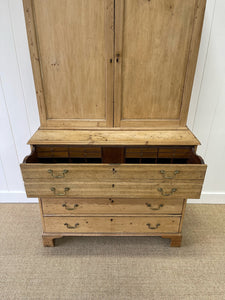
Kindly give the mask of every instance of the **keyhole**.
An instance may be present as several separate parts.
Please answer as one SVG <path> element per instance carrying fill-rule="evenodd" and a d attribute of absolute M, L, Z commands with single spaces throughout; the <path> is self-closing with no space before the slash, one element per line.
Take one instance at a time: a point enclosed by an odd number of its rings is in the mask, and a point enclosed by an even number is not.
<path fill-rule="evenodd" d="M 117 172 L 115 168 L 112 169 L 114 175 L 116 172 Z"/>
<path fill-rule="evenodd" d="M 115 184 L 112 184 L 112 188 L 116 187 L 115 186 Z"/>

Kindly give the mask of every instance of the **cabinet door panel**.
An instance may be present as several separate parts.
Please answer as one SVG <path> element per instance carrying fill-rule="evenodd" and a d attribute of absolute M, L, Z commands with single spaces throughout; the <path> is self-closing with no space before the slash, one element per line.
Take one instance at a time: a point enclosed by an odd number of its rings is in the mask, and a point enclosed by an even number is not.
<path fill-rule="evenodd" d="M 184 97 L 184 87 L 186 83 L 188 71 L 193 65 L 189 65 L 189 56 L 195 52 L 198 45 L 191 49 L 192 39 L 199 39 L 199 31 L 195 32 L 194 28 L 197 26 L 201 29 L 202 23 L 194 20 L 199 16 L 199 10 L 204 12 L 204 5 L 205 0 L 190 0 L 186 1 L 174 0 L 131 0 L 116 1 L 116 54 L 120 57 L 116 63 L 115 80 L 115 101 L 116 105 L 115 109 L 115 125 L 123 127 L 178 127 L 182 123 L 181 118 L 187 118 L 181 107 L 190 101 Z"/>
<path fill-rule="evenodd" d="M 35 78 L 36 87 L 38 96 L 42 127 L 65 128 L 84 127 L 101 127 L 112 126 L 113 110 L 113 64 L 109 61 L 113 57 L 114 39 L 113 25 L 114 23 L 114 0 L 24 0 L 24 5 L 26 17 L 31 54 Z M 34 47 L 33 43 L 37 43 L 37 53 L 34 55 Z M 34 32 L 32 33 L 30 29 L 32 25 L 33 22 Z M 38 60 L 38 67 L 35 60 Z"/>

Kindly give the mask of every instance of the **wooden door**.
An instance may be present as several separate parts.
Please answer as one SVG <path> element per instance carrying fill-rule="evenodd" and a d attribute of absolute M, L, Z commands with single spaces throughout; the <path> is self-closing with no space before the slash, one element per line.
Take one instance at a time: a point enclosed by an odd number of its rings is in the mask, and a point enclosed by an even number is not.
<path fill-rule="evenodd" d="M 113 65 L 112 60 L 114 52 L 114 0 L 23 0 L 32 63 L 39 109 L 41 124 L 41 128 L 79 128 L 108 127 L 113 126 Z"/>
<path fill-rule="evenodd" d="M 198 52 L 205 5 L 206 0 L 115 0 L 116 7 L 115 14 L 115 54 L 116 58 L 115 69 L 115 120 L 114 125 L 117 127 L 131 127 L 135 128 L 142 127 L 158 127 L 162 128 L 175 127 L 182 127 L 186 125 L 186 121 Z"/>

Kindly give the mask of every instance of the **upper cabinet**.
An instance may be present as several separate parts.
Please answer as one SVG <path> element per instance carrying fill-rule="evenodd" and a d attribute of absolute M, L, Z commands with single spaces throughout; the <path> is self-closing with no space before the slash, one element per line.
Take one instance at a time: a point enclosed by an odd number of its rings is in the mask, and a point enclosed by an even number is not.
<path fill-rule="evenodd" d="M 186 122 L 199 46 L 205 4 L 205 0 L 30 0 L 23 0 L 25 12 L 28 36 L 42 128 L 93 128 L 102 127 L 145 128 L 177 128 L 186 126 Z"/>

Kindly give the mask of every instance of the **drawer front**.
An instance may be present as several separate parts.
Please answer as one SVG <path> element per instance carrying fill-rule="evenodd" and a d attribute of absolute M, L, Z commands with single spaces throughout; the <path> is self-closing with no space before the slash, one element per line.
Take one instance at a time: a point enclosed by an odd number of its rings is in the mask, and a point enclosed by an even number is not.
<path fill-rule="evenodd" d="M 158 180 L 177 181 L 186 179 L 191 180 L 200 180 L 203 182 L 206 170 L 206 165 L 196 164 L 197 165 L 190 164 L 186 165 L 172 164 L 163 164 L 159 165 L 149 164 L 110 164 L 47 164 L 23 163 L 21 167 L 24 181 L 35 180 L 55 181 L 58 182 L 75 180 L 76 181 L 118 181 L 137 181 L 148 182 L 152 180 Z"/>
<path fill-rule="evenodd" d="M 202 184 L 195 181 L 192 183 L 183 181 L 180 183 L 170 184 L 161 182 L 157 183 L 138 183 L 117 182 L 113 183 L 103 182 L 76 182 L 74 183 L 66 182 L 62 184 L 48 183 L 43 182 L 37 183 L 33 182 L 25 183 L 26 192 L 28 197 L 40 197 L 38 198 L 47 197 L 85 197 L 89 198 L 93 197 L 100 198 L 115 198 L 113 197 L 122 198 L 120 197 L 129 198 L 161 198 L 165 199 L 174 198 L 200 198 Z"/>
<path fill-rule="evenodd" d="M 52 215 L 56 214 L 63 215 L 96 214 L 107 214 L 111 215 L 116 214 L 181 214 L 183 205 L 183 199 L 172 199 L 168 200 L 162 199 L 124 199 L 116 198 L 98 199 L 92 198 L 92 199 L 58 198 L 42 198 L 42 203 L 43 211 L 44 215 Z"/>
<path fill-rule="evenodd" d="M 37 156 L 40 158 L 50 158 L 48 157 L 55 158 L 66 158 L 70 157 L 77 158 L 101 158 L 101 147 L 83 147 L 85 146 L 76 147 L 58 146 L 60 147 L 53 146 L 55 147 L 47 146 L 37 146 L 36 149 Z"/>
<path fill-rule="evenodd" d="M 132 217 L 128 216 L 116 217 L 110 216 L 112 217 L 44 217 L 45 228 L 46 232 L 69 233 L 177 233 L 179 229 L 180 217 Z"/>

